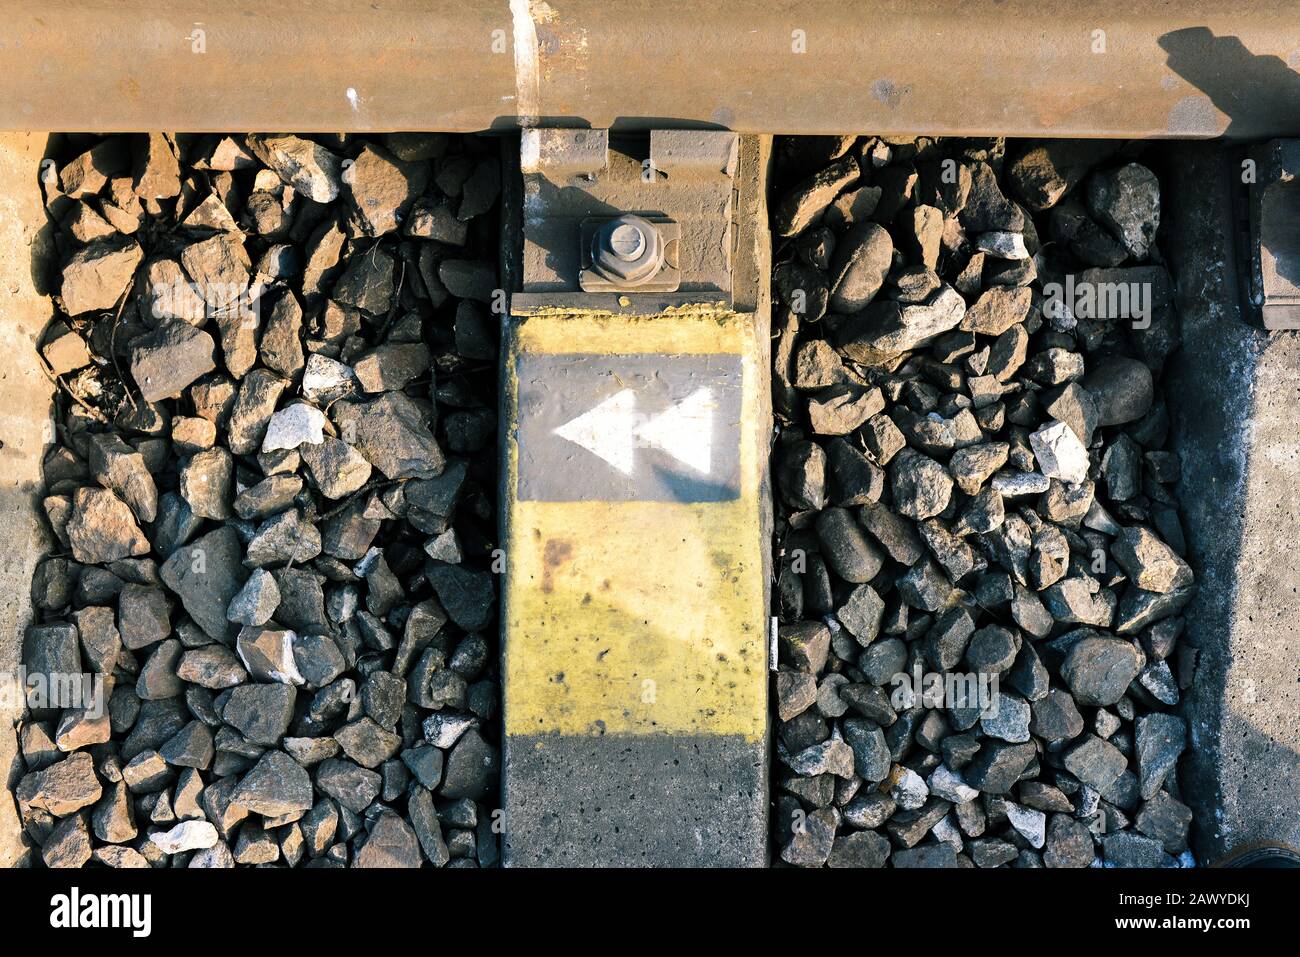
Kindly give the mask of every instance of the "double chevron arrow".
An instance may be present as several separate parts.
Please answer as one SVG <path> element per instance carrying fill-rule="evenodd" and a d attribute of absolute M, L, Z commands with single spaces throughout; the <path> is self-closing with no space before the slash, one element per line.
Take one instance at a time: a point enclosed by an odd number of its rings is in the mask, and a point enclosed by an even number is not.
<path fill-rule="evenodd" d="M 553 430 L 556 434 L 596 455 L 624 475 L 631 475 L 636 467 L 636 448 L 652 448 L 665 453 L 701 475 L 709 475 L 712 461 L 713 417 L 716 404 L 709 388 L 700 388 L 666 410 L 650 417 L 638 412 L 636 393 L 631 389 L 624 389 L 607 398 L 595 407 Z"/>

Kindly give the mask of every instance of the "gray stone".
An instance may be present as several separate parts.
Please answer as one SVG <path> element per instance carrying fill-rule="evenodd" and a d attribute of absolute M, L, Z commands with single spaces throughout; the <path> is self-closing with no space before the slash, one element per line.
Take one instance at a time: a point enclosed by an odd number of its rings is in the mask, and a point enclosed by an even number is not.
<path fill-rule="evenodd" d="M 1007 794 L 1037 755 L 1034 743 L 1013 744 L 992 742 L 982 746 L 963 773 L 967 783 L 986 794 Z"/>
<path fill-rule="evenodd" d="M 1008 182 L 1014 192 L 1029 209 L 1040 212 L 1053 206 L 1080 182 L 1094 166 L 1115 152 L 1115 143 L 1103 140 L 1065 139 L 1049 139 L 1034 142 L 1007 167 Z"/>
<path fill-rule="evenodd" d="M 64 621 L 43 625 L 28 626 L 23 643 L 23 663 L 29 675 L 42 675 L 47 682 L 83 672 L 77 627 Z"/>
<path fill-rule="evenodd" d="M 221 690 L 239 685 L 248 680 L 248 673 L 235 655 L 226 645 L 211 644 L 184 651 L 177 665 L 176 674 L 184 681 L 212 690 Z"/>
<path fill-rule="evenodd" d="M 1114 704 L 1123 696 L 1129 685 L 1139 674 L 1141 667 L 1140 653 L 1131 643 L 1113 638 L 1086 637 L 1072 645 L 1061 668 L 1061 674 L 1077 701 L 1086 705 L 1106 707 Z"/>
<path fill-rule="evenodd" d="M 364 456 L 346 442 L 328 436 L 319 444 L 303 445 L 300 450 L 303 460 L 322 495 L 331 499 L 341 499 L 363 487 L 372 475 L 372 466 Z"/>
<path fill-rule="evenodd" d="M 77 490 L 73 500 L 73 509 L 65 529 L 73 556 L 79 562 L 89 564 L 113 562 L 125 558 L 147 554 L 150 547 L 130 508 L 109 490 L 82 486 Z"/>
<path fill-rule="evenodd" d="M 342 182 L 342 164 L 339 158 L 317 143 L 290 135 L 257 134 L 246 137 L 249 149 L 279 176 L 281 181 L 306 198 L 318 203 L 332 203 L 339 194 Z"/>
<path fill-rule="evenodd" d="M 889 793 L 902 811 L 915 811 L 923 807 L 929 797 L 929 789 L 923 778 L 911 769 L 899 766 L 894 769 L 889 778 Z"/>
<path fill-rule="evenodd" d="M 328 423 L 326 415 L 314 406 L 304 402 L 295 402 L 275 411 L 268 421 L 260 449 L 263 453 L 282 450 L 294 450 L 305 444 L 318 445 L 324 441 L 324 431 Z"/>
<path fill-rule="evenodd" d="M 88 606 L 72 613 L 80 638 L 85 664 L 90 671 L 103 674 L 112 674 L 122 647 L 120 633 L 116 625 L 113 609 L 103 606 Z"/>
<path fill-rule="evenodd" d="M 233 482 L 233 460 L 227 449 L 216 447 L 196 453 L 179 469 L 179 492 L 195 517 L 224 520 L 232 517 L 231 505 Z"/>
<path fill-rule="evenodd" d="M 883 868 L 891 852 L 890 842 L 884 836 L 872 831 L 858 831 L 838 836 L 834 840 L 831 852 L 826 862 L 827 866 L 833 868 Z"/>
<path fill-rule="evenodd" d="M 1032 300 L 1031 289 L 1024 287 L 994 286 L 981 294 L 978 300 L 958 318 L 961 330 L 992 336 L 1000 336 L 1013 326 L 1024 321 L 1027 316 Z"/>
<path fill-rule="evenodd" d="M 233 509 L 236 515 L 245 520 L 262 519 L 286 509 L 292 505 L 303 486 L 302 479 L 295 475 L 272 475 L 241 492 L 234 500 Z"/>
<path fill-rule="evenodd" d="M 133 840 L 139 834 L 135 821 L 134 811 L 129 792 L 124 782 L 119 781 L 111 786 L 92 812 L 91 825 L 96 838 L 104 843 L 119 844 Z"/>
<path fill-rule="evenodd" d="M 1135 526 L 1123 529 L 1111 545 L 1111 554 L 1135 585 L 1142 590 L 1164 594 L 1189 585 L 1193 577 L 1190 567 L 1151 530 L 1144 527 Z"/>
<path fill-rule="evenodd" d="M 963 804 L 978 797 L 979 791 L 968 784 L 960 773 L 952 770 L 943 763 L 934 769 L 927 780 L 930 795 L 955 804 Z"/>
<path fill-rule="evenodd" d="M 857 513 L 860 523 L 883 548 L 894 561 L 910 566 L 915 565 L 924 554 L 924 544 L 915 527 L 910 521 L 899 516 L 883 505 L 877 503 L 863 504 Z"/>
<path fill-rule="evenodd" d="M 456 625 L 468 632 L 480 631 L 490 623 L 495 609 L 495 583 L 493 575 L 487 571 L 468 569 L 460 565 L 429 563 L 426 567 L 426 574 L 441 604 Z"/>
<path fill-rule="evenodd" d="M 140 522 L 150 523 L 156 518 L 158 496 L 156 486 L 141 454 L 115 434 L 100 434 L 89 437 L 88 446 L 88 464 L 91 474 L 106 488 L 112 491 L 127 504 Z"/>
<path fill-rule="evenodd" d="M 895 508 L 904 516 L 917 520 L 927 519 L 941 512 L 947 507 L 954 482 L 942 465 L 930 458 L 911 449 L 904 449 L 890 462 L 889 473 Z"/>
<path fill-rule="evenodd" d="M 255 744 L 270 746 L 277 746 L 292 722 L 296 692 L 292 685 L 273 683 L 242 685 L 233 689 L 222 713 L 223 720 L 242 733 L 247 740 Z"/>
<path fill-rule="evenodd" d="M 425 740 L 437 748 L 444 750 L 452 748 L 462 735 L 477 723 L 472 716 L 444 712 L 431 714 L 424 722 L 422 727 Z"/>
<path fill-rule="evenodd" d="M 990 737 L 1013 743 L 1023 743 L 1030 740 L 1030 727 L 1031 707 L 1028 702 L 1016 696 L 1002 692 L 991 700 L 988 707 L 981 712 L 980 725 L 982 732 Z"/>
<path fill-rule="evenodd" d="M 317 772 L 316 783 L 320 789 L 344 807 L 356 813 L 362 813 L 380 793 L 381 783 L 380 775 L 344 759 L 332 758 L 323 761 Z"/>
<path fill-rule="evenodd" d="M 838 815 L 833 809 L 822 808 L 812 812 L 803 819 L 802 826 L 795 829 L 790 841 L 781 851 L 780 857 L 789 864 L 805 867 L 820 867 L 826 863 L 833 849 Z"/>
<path fill-rule="evenodd" d="M 143 251 L 135 240 L 120 234 L 94 240 L 72 253 L 63 269 L 60 294 L 65 312 L 71 316 L 98 310 L 113 311 L 128 287 L 136 270 L 143 258 Z"/>
<path fill-rule="evenodd" d="M 358 851 L 354 866 L 360 868 L 418 868 L 421 864 L 421 852 L 417 836 L 410 826 L 395 812 L 384 810 L 376 819 L 365 842 Z"/>
<path fill-rule="evenodd" d="M 84 814 L 75 814 L 60 821 L 52 828 L 41 849 L 42 862 L 49 868 L 80 868 L 92 857 L 92 847 L 86 821 Z"/>
<path fill-rule="evenodd" d="M 307 772 L 290 756 L 278 750 L 272 750 L 265 753 L 242 779 L 232 796 L 233 802 L 265 817 L 280 817 L 310 809 L 313 803 L 312 784 Z"/>
<path fill-rule="evenodd" d="M 1031 703 L 1031 717 L 1030 731 L 1050 745 L 1076 737 L 1083 731 L 1084 721 L 1069 693 L 1061 689 L 1052 689 L 1040 700 Z"/>
<path fill-rule="evenodd" d="M 938 843 L 940 844 L 926 844 L 916 847 L 903 849 L 895 852 L 891 859 L 894 868 L 954 868 L 958 866 L 956 854 L 950 844 Z"/>
<path fill-rule="evenodd" d="M 215 827 L 207 821 L 184 821 L 167 831 L 150 834 L 150 839 L 165 855 L 174 855 L 213 847 L 219 842 L 219 836 Z"/>
<path fill-rule="evenodd" d="M 479 730 L 475 728 L 464 733 L 448 755 L 445 766 L 441 795 L 446 798 L 468 798 L 476 800 L 483 798 L 496 783 L 500 768 L 500 756 L 497 749 L 484 740 Z"/>
<path fill-rule="evenodd" d="M 816 222 L 840 193 L 857 181 L 859 174 L 857 162 L 852 156 L 846 156 L 836 161 L 807 179 L 799 183 L 783 196 L 773 213 L 773 227 L 779 236 L 794 236 Z"/>
<path fill-rule="evenodd" d="M 233 634 L 233 627 L 226 617 L 227 608 L 246 580 L 247 572 L 241 564 L 243 553 L 237 532 L 231 526 L 223 526 L 174 551 L 160 569 L 161 578 L 168 588 L 179 596 L 186 611 L 206 634 L 218 641 L 226 640 Z"/>
<path fill-rule="evenodd" d="M 400 222 L 405 219 L 415 199 L 423 193 L 429 178 L 429 168 L 426 162 L 403 162 L 383 148 L 367 143 L 343 176 L 351 206 L 366 235 L 377 236 L 396 230 Z"/>
<path fill-rule="evenodd" d="M 1097 426 L 1121 425 L 1139 420 L 1149 412 L 1153 403 L 1154 393 L 1152 374 L 1147 365 L 1139 360 L 1121 356 L 1106 356 L 1092 363 L 1081 384 L 1094 400 L 1097 412 Z"/>
<path fill-rule="evenodd" d="M 961 324 L 966 311 L 964 300 L 954 289 L 945 285 L 925 303 L 905 304 L 893 301 L 876 301 L 841 326 L 837 334 L 837 343 L 841 351 L 851 359 L 865 365 L 882 365 L 890 363 L 898 356 L 931 343 L 941 335 Z"/>
<path fill-rule="evenodd" d="M 1012 631 L 997 625 L 989 625 L 975 631 L 966 650 L 966 661 L 971 670 L 983 674 L 1000 674 L 1008 670 L 1013 665 L 1021 645 L 1021 638 Z"/>
<path fill-rule="evenodd" d="M 1138 773 L 1140 793 L 1143 800 L 1152 800 L 1176 765 L 1187 744 L 1187 726 L 1183 719 L 1174 715 L 1155 713 L 1140 717 L 1136 724 L 1136 761 Z"/>
<path fill-rule="evenodd" d="M 334 733 L 334 737 L 348 758 L 363 767 L 373 769 L 396 754 L 401 745 L 401 737 L 386 730 L 369 717 L 363 717 L 358 720 L 343 726 Z"/>
<path fill-rule="evenodd" d="M 808 400 L 807 408 L 813 432 L 820 435 L 840 436 L 852 432 L 884 408 L 884 401 L 879 389 L 862 387 L 852 382 L 832 386 L 818 392 Z"/>
<path fill-rule="evenodd" d="M 1081 781 L 1100 792 L 1105 792 L 1126 769 L 1127 761 L 1123 754 L 1109 742 L 1089 733 L 1065 754 L 1064 761 L 1067 770 Z"/>
<path fill-rule="evenodd" d="M 252 370 L 245 376 L 230 411 L 228 426 L 228 440 L 229 450 L 236 455 L 250 455 L 259 452 L 268 424 L 275 412 L 276 404 L 289 383 L 274 372 L 260 367 Z"/>
<path fill-rule="evenodd" d="M 1101 840 L 1103 854 L 1107 865 L 1117 867 L 1154 868 L 1164 866 L 1167 858 L 1161 841 L 1128 831 L 1104 835 Z"/>
<path fill-rule="evenodd" d="M 292 290 L 286 290 L 274 304 L 264 326 L 259 344 L 260 355 L 264 364 L 286 378 L 295 378 L 304 369 L 304 354 L 301 340 L 303 320 L 303 312 Z"/>
<path fill-rule="evenodd" d="M 331 737 L 318 737 L 314 738 L 298 737 L 284 737 L 283 744 L 285 751 L 297 762 L 305 767 L 312 766 L 337 755 L 340 749 L 336 741 Z"/>
<path fill-rule="evenodd" d="M 1046 838 L 1046 815 L 1042 812 L 1034 809 L 1023 807 L 1012 802 L 1006 802 L 1006 812 L 1008 820 L 1016 831 L 1034 848 L 1043 848 Z"/>
<path fill-rule="evenodd" d="M 98 801 L 102 795 L 102 789 L 95 772 L 91 756 L 84 752 L 75 752 L 66 758 L 53 764 L 42 770 L 29 773 L 20 779 L 14 791 L 14 796 L 20 808 L 33 808 L 58 817 L 69 815 Z"/>
<path fill-rule="evenodd" d="M 441 473 L 445 465 L 445 459 L 427 424 L 429 414 L 416 402 L 400 392 L 391 392 L 367 401 L 342 400 L 334 408 L 334 419 L 344 440 L 354 445 L 365 458 L 388 479 L 431 478 Z"/>
<path fill-rule="evenodd" d="M 864 780 L 875 783 L 885 780 L 891 767 L 891 756 L 882 730 L 876 723 L 864 719 L 848 718 L 843 723 L 842 727 L 845 740 L 852 751 L 854 773 Z"/>
<path fill-rule="evenodd" d="M 240 590 L 232 599 L 227 609 L 227 618 L 232 622 L 248 626 L 261 626 L 270 620 L 280 602 L 280 593 L 273 576 L 264 569 L 255 569 Z"/>
<path fill-rule="evenodd" d="M 292 685 L 305 684 L 305 679 L 296 666 L 294 647 L 296 636 L 293 630 L 255 626 L 244 626 L 239 632 L 236 642 L 236 653 L 254 681 L 275 682 Z"/>
<path fill-rule="evenodd" d="M 300 509 L 289 509 L 265 520 L 255 531 L 248 545 L 243 564 L 254 567 L 291 563 L 300 564 L 307 562 L 319 555 L 322 548 L 322 539 L 319 531 L 313 523 L 307 520 Z"/>
<path fill-rule="evenodd" d="M 157 643 L 172 632 L 170 618 L 172 605 L 161 588 L 130 583 L 123 586 L 119 595 L 118 619 L 119 631 L 123 646 L 129 650 L 138 650 Z"/>
<path fill-rule="evenodd" d="M 868 305 L 880 289 L 891 265 L 894 248 L 888 232 L 876 223 L 864 222 L 854 226 L 836 241 L 834 257 L 831 266 L 831 288 L 830 307 L 837 313 L 849 314 L 858 312 Z"/>
<path fill-rule="evenodd" d="M 298 673 L 303 677 L 308 685 L 319 688 L 328 685 L 341 675 L 347 667 L 347 663 L 337 644 L 328 636 L 321 634 L 298 634 L 293 643 L 293 654 Z"/>
<path fill-rule="evenodd" d="M 833 571 L 847 582 L 858 584 L 870 581 L 880 570 L 883 565 L 883 555 L 868 539 L 860 526 L 848 511 L 838 508 L 827 508 L 819 514 L 816 521 L 816 531 L 822 546 L 823 556 Z"/>
<path fill-rule="evenodd" d="M 1130 163 L 1121 167 L 1093 174 L 1087 185 L 1087 200 L 1089 208 L 1102 224 L 1119 240 L 1134 259 L 1144 259 L 1153 245 L 1160 220 L 1160 194 L 1159 181 L 1151 170 L 1137 163 Z"/>
<path fill-rule="evenodd" d="M 1146 836 L 1160 840 L 1166 853 L 1176 855 L 1188 850 L 1187 837 L 1193 814 L 1185 805 L 1161 791 L 1145 804 L 1137 815 L 1135 823 L 1138 831 Z"/>
<path fill-rule="evenodd" d="M 174 697 L 183 691 L 183 684 L 177 673 L 177 666 L 183 650 L 181 642 L 176 639 L 169 639 L 156 644 L 142 668 L 136 682 L 136 694 L 142 700 L 147 701 Z"/>
<path fill-rule="evenodd" d="M 179 394 L 202 376 L 216 368 L 215 356 L 216 344 L 211 335 L 181 320 L 170 319 L 162 321 L 156 329 L 132 340 L 129 345 L 131 374 L 145 402 L 156 402 Z"/>

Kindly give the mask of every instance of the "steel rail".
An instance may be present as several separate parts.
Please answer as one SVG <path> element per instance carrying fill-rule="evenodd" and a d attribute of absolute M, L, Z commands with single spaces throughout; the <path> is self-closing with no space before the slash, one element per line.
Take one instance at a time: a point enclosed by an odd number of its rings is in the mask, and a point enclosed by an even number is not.
<path fill-rule="evenodd" d="M 1292 0 L 1167 0 L 1146 6 L 1134 0 L 673 0 L 651 3 L 608 0 L 379 0 L 373 3 L 291 0 L 51 0 L 41 3 L 0 0 L 0 129 L 233 131 L 284 128 L 300 131 L 480 130 L 544 124 L 623 128 L 702 126 L 752 132 L 1135 137 L 1268 137 L 1300 134 L 1300 4 Z"/>

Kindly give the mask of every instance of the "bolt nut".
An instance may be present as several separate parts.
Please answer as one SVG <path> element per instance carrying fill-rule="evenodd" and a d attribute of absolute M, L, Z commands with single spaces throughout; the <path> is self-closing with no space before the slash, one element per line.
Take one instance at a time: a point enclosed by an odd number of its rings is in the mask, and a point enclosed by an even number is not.
<path fill-rule="evenodd" d="M 591 254 L 592 268 L 604 278 L 618 285 L 632 287 L 647 282 L 660 272 L 664 261 L 664 244 L 661 234 L 655 225 L 642 217 L 632 214 L 623 214 L 601 225 L 593 235 Z"/>

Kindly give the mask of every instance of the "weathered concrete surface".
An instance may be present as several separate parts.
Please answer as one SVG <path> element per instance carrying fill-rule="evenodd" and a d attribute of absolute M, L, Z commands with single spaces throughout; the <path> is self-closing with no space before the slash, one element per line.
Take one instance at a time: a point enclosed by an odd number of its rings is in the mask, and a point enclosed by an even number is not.
<path fill-rule="evenodd" d="M 508 735 L 506 756 L 511 779 L 525 784 L 509 794 L 503 858 L 510 867 L 752 867 L 767 864 L 767 834 L 768 772 L 765 749 L 739 735 L 623 734 L 597 735 Z"/>
<path fill-rule="evenodd" d="M 45 261 L 49 254 L 49 232 L 36 177 L 48 137 L 43 134 L 0 134 L 0 292 L 5 298 L 0 324 L 0 540 L 0 679 L 10 683 L 0 698 L 0 772 L 5 782 L 0 791 L 0 866 L 9 867 L 25 863 L 27 855 L 11 790 L 22 768 L 14 731 L 22 697 L 10 693 L 21 653 L 22 637 L 31 616 L 30 582 L 38 559 L 46 550 L 45 530 L 37 506 L 43 451 L 51 435 L 50 400 L 53 387 L 37 366 L 35 343 L 51 316 L 51 305 L 33 275 L 39 272 L 32 264 Z"/>
<path fill-rule="evenodd" d="M 1300 528 L 1300 336 L 1294 333 L 1266 333 L 1241 321 L 1232 256 L 1229 208 L 1232 169 L 1225 170 L 1216 145 L 1189 144 L 1170 149 L 1170 177 L 1163 233 L 1177 279 L 1177 301 L 1182 320 L 1183 348 L 1172 360 L 1166 387 L 1182 469 L 1180 487 L 1190 556 L 1201 586 L 1187 614 L 1187 640 L 1201 650 L 1196 682 L 1184 702 L 1192 741 L 1180 769 L 1183 794 L 1197 812 L 1194 848 L 1207 863 L 1254 844 L 1281 841 L 1300 848 Z"/>

